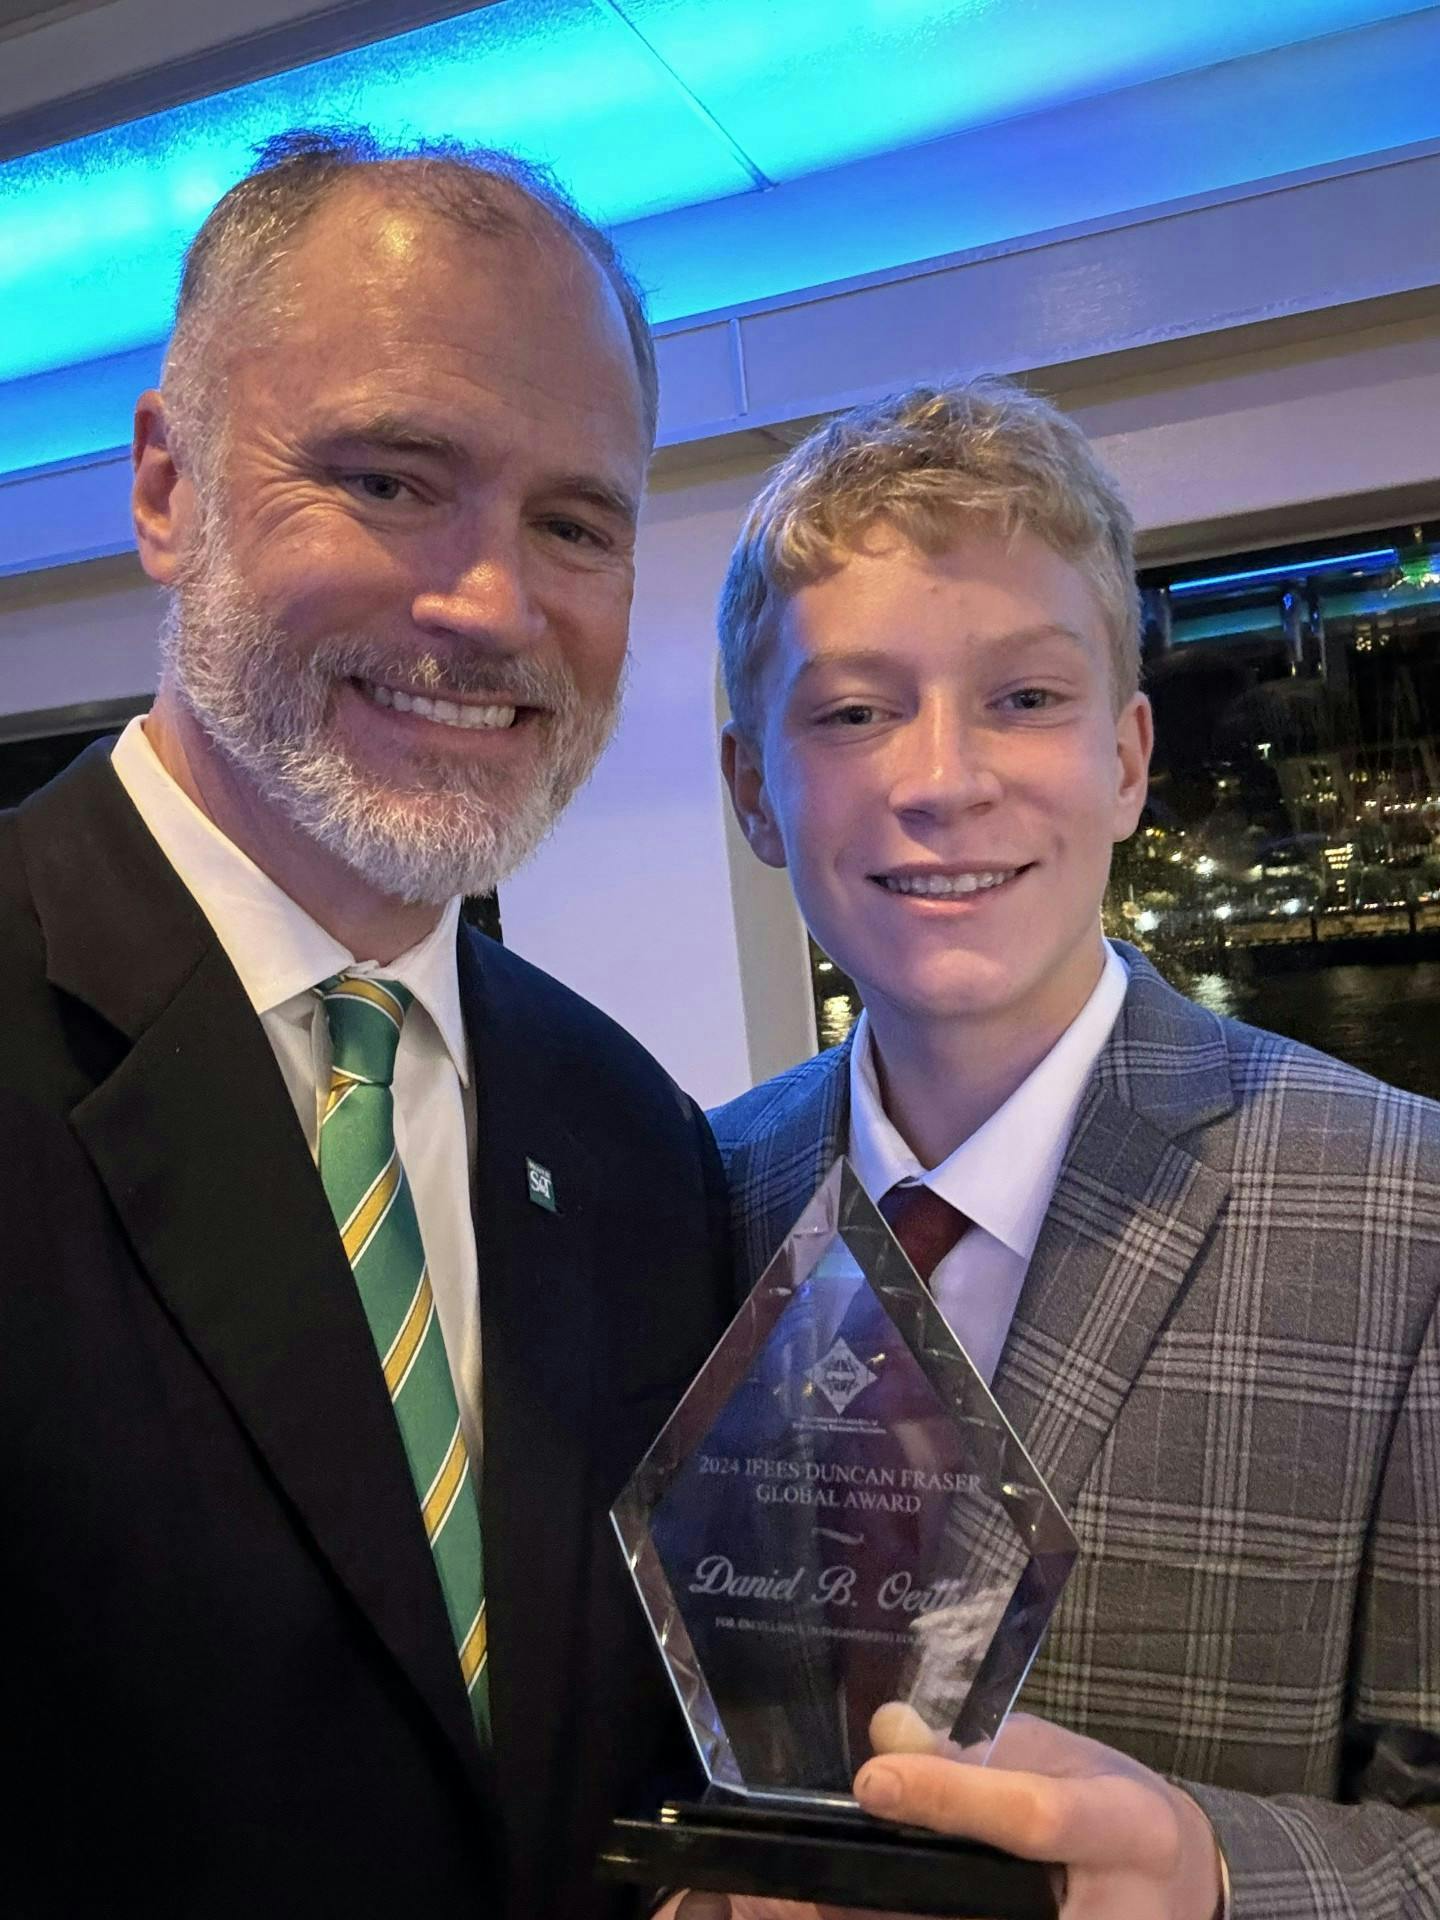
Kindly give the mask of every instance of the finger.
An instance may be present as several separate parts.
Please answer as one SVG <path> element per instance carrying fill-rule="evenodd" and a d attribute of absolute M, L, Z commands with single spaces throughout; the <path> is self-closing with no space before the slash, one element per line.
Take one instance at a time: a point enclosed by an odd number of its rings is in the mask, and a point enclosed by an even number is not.
<path fill-rule="evenodd" d="M 1057 1779 L 1022 1771 L 961 1766 L 938 1756 L 896 1755 L 869 1761 L 856 1778 L 855 1795 L 866 1812 L 955 1836 L 972 1838 L 1025 1858 L 1076 1867 L 1164 1869 L 1175 1849 L 1174 1814 L 1164 1801 L 1138 1782 L 1118 1777 Z"/>
<path fill-rule="evenodd" d="M 681 1896 L 678 1905 L 673 1910 L 673 1920 L 732 1920 L 730 1901 L 727 1896 L 708 1892 L 687 1892 Z M 672 1910 L 667 1908 L 658 1920 L 663 1920 Z"/>
<path fill-rule="evenodd" d="M 868 1729 L 871 1746 L 876 1754 L 911 1753 L 934 1753 L 944 1745 L 943 1736 L 933 1731 L 910 1704 L 897 1700 L 887 1702 L 876 1709 L 870 1720 Z"/>
<path fill-rule="evenodd" d="M 884 1703 L 872 1714 L 868 1729 L 871 1746 L 876 1756 L 903 1752 L 936 1753 L 957 1760 L 979 1765 L 985 1765 L 996 1743 L 982 1739 L 962 1748 L 943 1733 L 932 1730 L 910 1703 L 895 1700 Z"/>
<path fill-rule="evenodd" d="M 1157 1887 L 1148 1876 L 1126 1872 L 1103 1871 L 1094 1873 L 1077 1872 L 1070 1875 L 1061 1910 L 1065 1920 L 1153 1920 L 1157 1913 L 1172 1911 L 1168 1901 L 1157 1905 Z"/>
<path fill-rule="evenodd" d="M 990 1763 L 1006 1770 L 1029 1771 L 1054 1776 L 1117 1772 L 1116 1762 L 1126 1759 L 1099 1743 L 1030 1714 L 1016 1713 L 1009 1715 L 990 1744 Z"/>

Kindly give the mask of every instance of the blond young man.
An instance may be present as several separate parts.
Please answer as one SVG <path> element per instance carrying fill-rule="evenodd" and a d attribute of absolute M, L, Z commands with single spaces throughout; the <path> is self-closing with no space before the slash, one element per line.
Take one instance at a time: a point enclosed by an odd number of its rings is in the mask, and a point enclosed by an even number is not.
<path fill-rule="evenodd" d="M 1440 1542 L 1440 1112 L 1287 1040 L 1217 1018 L 1173 992 L 1136 950 L 1106 944 L 1098 918 L 1112 844 L 1134 831 L 1144 802 L 1152 730 L 1139 670 L 1131 519 L 1076 427 L 1046 404 L 998 382 L 910 392 L 831 422 L 790 454 L 751 510 L 722 597 L 720 639 L 734 719 L 724 732 L 724 769 L 742 829 L 761 860 L 787 869 L 814 937 L 858 983 L 867 1009 L 851 1039 L 712 1114 L 731 1181 L 735 1232 L 746 1276 L 758 1274 L 837 1152 L 849 1151 L 870 1193 L 921 1182 L 956 1209 L 959 1236 L 930 1279 L 938 1300 L 1073 1519 L 1083 1558 L 993 1764 L 983 1771 L 928 1754 L 877 1757 L 860 1770 L 856 1793 L 871 1812 L 985 1840 L 1064 1868 L 1063 1920 L 1210 1920 L 1211 1915 L 1440 1915 Z M 736 1920 L 782 1909 L 734 1901 Z"/>

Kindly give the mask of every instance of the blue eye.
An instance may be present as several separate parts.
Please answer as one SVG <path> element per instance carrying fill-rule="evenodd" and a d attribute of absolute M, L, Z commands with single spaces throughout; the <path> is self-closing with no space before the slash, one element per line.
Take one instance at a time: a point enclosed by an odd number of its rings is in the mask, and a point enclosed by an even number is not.
<path fill-rule="evenodd" d="M 606 547 L 609 543 L 591 528 L 579 522 L 563 517 L 553 517 L 545 523 L 549 531 L 564 544 L 574 546 L 585 546 Z"/>
<path fill-rule="evenodd" d="M 388 502 L 398 499 L 404 489 L 403 483 L 393 475 L 378 472 L 355 475 L 355 482 L 368 497 L 379 501 Z"/>

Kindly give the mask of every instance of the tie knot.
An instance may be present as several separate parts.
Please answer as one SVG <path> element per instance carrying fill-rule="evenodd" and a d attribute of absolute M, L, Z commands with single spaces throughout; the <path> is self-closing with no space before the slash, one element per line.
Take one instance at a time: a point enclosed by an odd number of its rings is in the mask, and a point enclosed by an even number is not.
<path fill-rule="evenodd" d="M 343 974 L 324 981 L 319 987 L 331 1036 L 333 1069 L 349 1078 L 381 1087 L 392 1084 L 396 1055 L 404 1019 L 413 997 L 408 989 L 396 982 Z"/>
<path fill-rule="evenodd" d="M 971 1224 L 967 1216 L 925 1185 L 902 1182 L 892 1186 L 878 1202 L 878 1209 L 922 1280 L 928 1282 L 937 1266 Z"/>

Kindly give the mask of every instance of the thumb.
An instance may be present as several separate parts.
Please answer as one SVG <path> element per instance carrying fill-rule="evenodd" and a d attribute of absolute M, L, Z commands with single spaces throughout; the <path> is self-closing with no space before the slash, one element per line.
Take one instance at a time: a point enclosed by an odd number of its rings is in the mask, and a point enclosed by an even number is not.
<path fill-rule="evenodd" d="M 673 1911 L 675 1920 L 731 1920 L 732 1912 L 730 1900 L 726 1895 L 709 1892 L 689 1892 L 683 1895 L 678 1906 Z"/>

